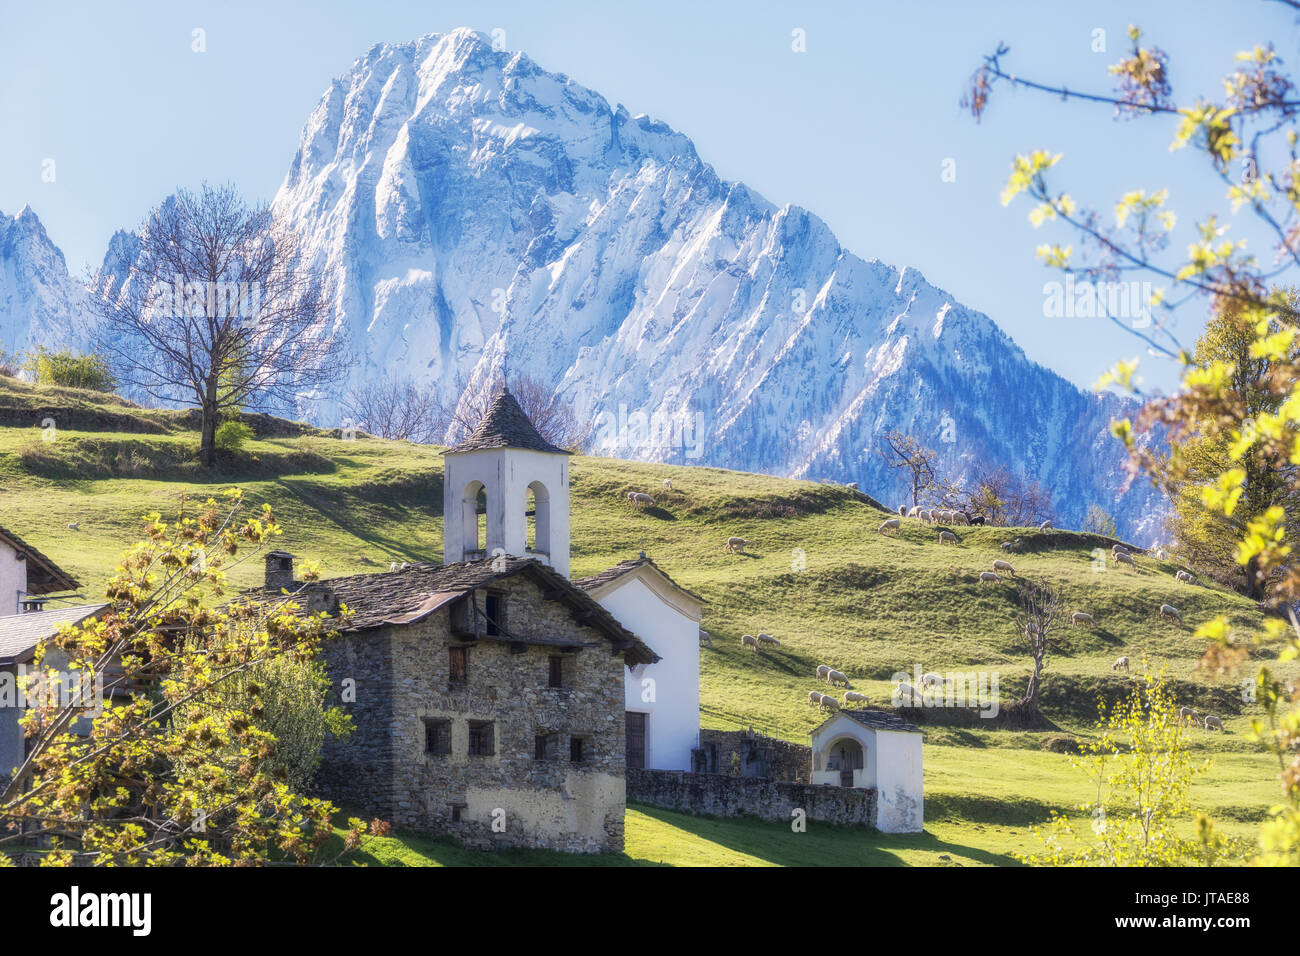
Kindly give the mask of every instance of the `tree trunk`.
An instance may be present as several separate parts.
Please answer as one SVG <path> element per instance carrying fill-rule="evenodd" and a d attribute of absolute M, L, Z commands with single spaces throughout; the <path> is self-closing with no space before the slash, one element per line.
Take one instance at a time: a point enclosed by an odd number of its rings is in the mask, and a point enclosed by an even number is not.
<path fill-rule="evenodd" d="M 201 410 L 201 427 L 200 462 L 204 467 L 212 467 L 216 465 L 215 450 L 215 435 L 217 424 L 218 411 L 217 404 L 217 380 L 215 376 L 210 376 L 207 383 Z"/>

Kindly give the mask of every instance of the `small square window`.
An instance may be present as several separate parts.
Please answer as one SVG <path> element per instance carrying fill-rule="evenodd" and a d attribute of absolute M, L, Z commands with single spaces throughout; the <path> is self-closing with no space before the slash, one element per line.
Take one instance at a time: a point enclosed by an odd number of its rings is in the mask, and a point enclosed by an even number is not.
<path fill-rule="evenodd" d="M 468 755 L 473 756 L 490 756 L 495 753 L 494 740 L 494 724 L 490 721 L 469 721 L 469 732 Z"/>
<path fill-rule="evenodd" d="M 467 683 L 468 661 L 468 649 L 464 647 L 449 647 L 449 684 L 453 687 L 459 687 Z"/>
<path fill-rule="evenodd" d="M 562 688 L 565 686 L 564 679 L 564 660 L 562 656 L 556 655 L 551 655 L 549 660 L 548 686 L 551 688 Z"/>
<path fill-rule="evenodd" d="M 424 718 L 425 734 L 425 753 L 432 755 L 444 756 L 451 754 L 451 721 L 444 719 Z"/>
<path fill-rule="evenodd" d="M 535 739 L 535 759 L 539 761 L 549 761 L 555 758 L 558 747 L 558 734 L 538 734 Z"/>
<path fill-rule="evenodd" d="M 574 763 L 580 763 L 584 762 L 587 756 L 587 752 L 586 737 L 574 736 L 570 739 L 570 761 Z"/>
<path fill-rule="evenodd" d="M 456 823 L 461 822 L 461 813 L 462 807 L 459 805 L 451 805 L 451 822 Z"/>

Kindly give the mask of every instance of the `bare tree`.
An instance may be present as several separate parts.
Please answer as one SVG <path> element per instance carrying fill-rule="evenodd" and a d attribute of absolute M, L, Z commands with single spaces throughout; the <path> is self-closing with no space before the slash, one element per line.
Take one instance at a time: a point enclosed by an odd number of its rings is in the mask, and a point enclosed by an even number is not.
<path fill-rule="evenodd" d="M 1050 493 L 1035 481 L 1014 475 L 1004 465 L 979 471 L 968 482 L 965 503 L 966 510 L 984 515 L 989 524 L 1016 527 L 1034 526 L 1053 516 Z"/>
<path fill-rule="evenodd" d="M 1016 616 L 1016 623 L 1028 641 L 1033 667 L 1027 686 L 1025 695 L 1020 704 L 1027 715 L 1038 715 L 1042 673 L 1046 665 L 1049 649 L 1060 642 L 1052 636 L 1053 629 L 1059 624 L 1063 606 L 1061 595 L 1051 588 L 1022 581 L 1019 586 L 1019 610 Z"/>
<path fill-rule="evenodd" d="M 125 279 L 101 272 L 90 277 L 92 307 L 104 321 L 98 346 L 123 384 L 167 404 L 190 404 L 201 410 L 200 460 L 208 467 L 215 463 L 215 431 L 221 415 L 247 407 L 271 411 L 291 408 L 298 395 L 313 393 L 339 380 L 347 366 L 343 336 L 324 322 L 331 306 L 317 279 L 304 270 L 298 237 L 274 219 L 267 205 L 249 206 L 233 187 L 204 184 L 197 194 L 181 189 L 152 210 L 141 229 L 138 254 Z"/>
<path fill-rule="evenodd" d="M 369 433 L 386 439 L 401 440 L 431 445 L 441 440 L 447 429 L 446 416 L 433 386 L 421 387 L 409 379 L 399 380 L 386 377 L 351 387 L 342 402 L 343 413 L 350 417 L 356 425 Z"/>
<path fill-rule="evenodd" d="M 919 505 L 923 496 L 937 486 L 936 460 L 937 453 L 921 444 L 916 438 L 896 430 L 892 430 L 882 434 L 883 447 L 878 451 L 891 469 L 902 469 L 905 473 L 904 478 L 910 485 L 912 506 Z"/>
<path fill-rule="evenodd" d="M 510 376 L 508 388 L 543 438 L 557 446 L 572 451 L 583 452 L 592 438 L 594 424 L 581 421 L 570 403 L 554 390 L 537 380 L 526 376 Z M 455 405 L 446 410 L 446 441 L 453 444 L 468 435 L 483 418 L 502 382 L 499 372 L 488 387 L 471 391 L 459 376 L 454 391 L 460 397 Z"/>

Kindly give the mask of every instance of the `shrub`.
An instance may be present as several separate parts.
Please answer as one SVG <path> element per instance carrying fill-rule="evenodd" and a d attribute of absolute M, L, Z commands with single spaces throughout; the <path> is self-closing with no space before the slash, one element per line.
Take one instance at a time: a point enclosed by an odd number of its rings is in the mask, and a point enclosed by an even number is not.
<path fill-rule="evenodd" d="M 37 383 L 107 392 L 112 392 L 117 384 L 104 358 L 94 354 L 79 353 L 69 349 L 54 351 L 40 345 L 26 360 L 24 367 L 33 374 Z"/>
<path fill-rule="evenodd" d="M 227 420 L 217 427 L 215 438 L 216 447 L 224 451 L 233 452 L 240 450 L 246 442 L 254 436 L 253 428 L 238 420 Z"/>

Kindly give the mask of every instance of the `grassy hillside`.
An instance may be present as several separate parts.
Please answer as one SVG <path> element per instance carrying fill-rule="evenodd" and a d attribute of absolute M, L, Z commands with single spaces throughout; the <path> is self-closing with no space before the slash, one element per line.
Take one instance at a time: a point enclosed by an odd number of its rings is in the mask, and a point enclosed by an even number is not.
<path fill-rule="evenodd" d="M 1031 825 L 1087 799 L 1082 773 L 1044 745 L 1062 732 L 1091 734 L 1098 694 L 1118 695 L 1128 684 L 1109 669 L 1120 654 L 1164 668 L 1179 684 L 1180 698 L 1223 715 L 1228 734 L 1195 733 L 1196 746 L 1214 758 L 1214 769 L 1198 783 L 1197 800 L 1233 833 L 1249 834 L 1275 794 L 1275 767 L 1244 738 L 1253 708 L 1240 702 L 1239 677 L 1212 679 L 1194 669 L 1203 646 L 1191 636 L 1196 623 L 1225 612 L 1235 628 L 1253 632 L 1260 618 L 1252 603 L 1228 591 L 1178 583 L 1174 565 L 1139 556 L 1138 571 L 1096 568 L 1091 551 L 1111 542 L 1084 534 L 989 528 L 958 529 L 960 545 L 939 545 L 936 530 L 909 520 L 895 537 L 875 532 L 884 516 L 869 499 L 846 488 L 733 472 L 577 457 L 572 466 L 574 576 L 589 574 L 645 550 L 676 579 L 709 600 L 703 623 L 715 645 L 701 650 L 703 725 L 748 725 L 799 742 L 820 720 L 805 704 L 819 662 L 838 667 L 878 704 L 887 702 L 890 675 L 899 670 L 997 671 L 1004 700 L 1022 689 L 1029 662 L 1013 623 L 1014 587 L 977 583 L 1008 537 L 1022 536 L 1026 550 L 1010 557 L 1019 576 L 1061 589 L 1069 611 L 1088 611 L 1099 626 L 1066 631 L 1068 645 L 1049 661 L 1046 698 L 1055 731 L 1016 732 L 975 720 L 930 723 L 926 729 L 927 840 L 942 829 L 946 846 L 967 846 L 972 862 L 999 862 L 1011 848 L 1032 845 Z M 0 379 L 0 520 L 81 578 L 88 597 L 96 596 L 120 552 L 135 539 L 144 512 L 173 510 L 183 493 L 198 497 L 237 482 L 252 502 L 271 501 L 287 530 L 278 546 L 322 561 L 327 575 L 378 570 L 393 561 L 429 561 L 441 558 L 441 457 L 437 448 L 340 435 L 266 419 L 254 421 L 259 437 L 209 475 L 192 465 L 196 436 L 190 415 L 139 409 L 93 393 L 51 389 Z M 701 860 L 653 849 L 681 822 L 647 808 L 629 817 L 629 849 L 644 839 L 648 855 L 676 863 Z M 758 654 L 740 647 L 739 635 L 762 630 L 781 638 L 782 647 Z M 625 502 L 626 490 L 649 491 L 658 504 L 640 511 Z M 1184 627 L 1156 618 L 1162 601 L 1183 611 Z M 257 582 L 261 567 L 247 566 L 231 574 L 235 585 Z M 722 545 L 731 534 L 750 539 L 746 554 L 729 554 Z M 858 836 L 864 858 L 890 840 Z"/>

